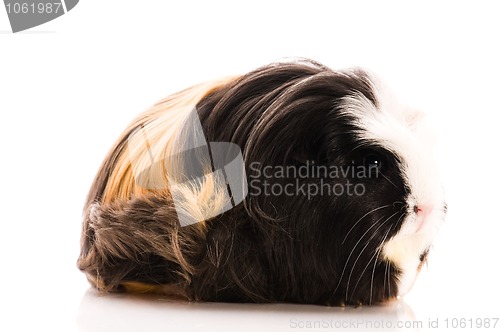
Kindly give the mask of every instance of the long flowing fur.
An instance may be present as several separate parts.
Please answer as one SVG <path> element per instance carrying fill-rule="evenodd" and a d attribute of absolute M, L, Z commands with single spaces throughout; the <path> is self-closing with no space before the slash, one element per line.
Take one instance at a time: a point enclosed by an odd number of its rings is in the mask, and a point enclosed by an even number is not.
<path fill-rule="evenodd" d="M 148 163 L 149 150 L 154 149 L 154 155 L 168 155 L 172 145 L 182 134 L 182 125 L 189 113 L 202 97 L 226 83 L 224 80 L 197 85 L 173 95 L 161 101 L 132 122 L 109 153 L 99 171 L 90 190 L 84 211 L 82 250 L 78 263 L 79 268 L 85 272 L 91 284 L 103 291 L 116 290 L 126 285 L 127 281 L 150 283 L 154 285 L 160 282 L 156 276 L 148 278 L 153 267 L 163 264 L 177 267 L 176 274 L 189 282 L 193 267 L 188 261 L 190 247 L 197 247 L 204 239 L 203 223 L 182 231 L 189 234 L 183 234 L 177 224 L 177 217 L 168 188 L 165 173 L 155 174 L 157 179 L 164 184 L 164 190 L 148 190 L 136 185 L 132 167 L 145 168 Z M 132 151 L 127 141 L 136 129 L 148 127 L 148 144 Z M 131 289 L 151 290 L 155 287 L 139 287 L 136 282 Z M 170 270 L 161 270 L 167 275 Z"/>
<path fill-rule="evenodd" d="M 102 291 L 154 292 L 178 296 L 197 301 L 266 302 L 280 301 L 318 304 L 375 303 L 394 298 L 398 293 L 398 281 L 403 271 L 385 253 L 383 245 L 396 236 L 411 213 L 407 205 L 408 187 L 402 154 L 387 147 L 383 141 L 365 134 L 364 118 L 381 114 L 377 91 L 369 74 L 361 70 L 334 71 L 312 61 L 302 61 L 271 64 L 244 75 L 198 85 L 168 97 L 134 120 L 107 155 L 93 183 L 85 206 L 81 250 L 77 265 L 86 275 L 92 285 Z M 209 175 L 194 186 L 178 187 L 186 203 L 182 208 L 200 222 L 182 228 L 169 188 L 167 169 L 160 164 L 152 168 L 149 176 L 154 186 L 138 186 L 137 171 L 151 166 L 151 161 L 169 158 L 178 145 L 182 145 L 189 115 L 194 108 L 198 113 L 206 142 L 217 141 L 236 143 L 241 149 L 247 170 L 255 171 L 253 165 L 265 166 L 309 167 L 310 164 L 343 166 L 364 158 L 368 152 L 383 156 L 385 173 L 380 178 L 358 180 L 368 189 L 363 196 L 353 198 L 342 195 L 307 197 L 299 196 L 249 194 L 243 203 L 217 216 L 229 199 L 224 194 L 225 185 Z M 350 99 L 366 106 L 362 116 L 344 105 Z M 143 143 L 129 144 L 140 129 L 148 134 Z M 340 186 L 356 180 L 346 175 L 329 181 Z M 414 246 L 416 258 L 428 250 L 428 244 Z M 320 178 L 300 178 L 300 184 L 319 184 Z M 288 178 L 273 178 L 274 183 L 285 186 L 293 180 Z M 248 179 L 264 179 L 250 172 Z M 207 220 L 202 219 L 204 215 L 217 215 Z"/>

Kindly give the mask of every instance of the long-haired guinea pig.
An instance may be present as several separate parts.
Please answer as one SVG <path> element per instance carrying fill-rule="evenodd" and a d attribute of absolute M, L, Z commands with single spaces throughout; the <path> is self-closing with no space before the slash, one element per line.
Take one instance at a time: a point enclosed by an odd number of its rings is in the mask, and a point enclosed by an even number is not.
<path fill-rule="evenodd" d="M 433 239 L 446 214 L 446 205 L 432 155 L 433 140 L 422 112 L 401 105 L 373 75 L 361 69 L 335 71 L 308 59 L 269 64 L 244 75 L 197 85 L 166 98 L 135 119 L 118 140 L 105 159 L 92 185 L 85 207 L 81 250 L 78 265 L 93 286 L 102 291 L 151 292 L 195 301 L 250 302 L 286 302 L 331 305 L 353 305 L 381 303 L 401 296 L 409 290 L 426 259 Z"/>

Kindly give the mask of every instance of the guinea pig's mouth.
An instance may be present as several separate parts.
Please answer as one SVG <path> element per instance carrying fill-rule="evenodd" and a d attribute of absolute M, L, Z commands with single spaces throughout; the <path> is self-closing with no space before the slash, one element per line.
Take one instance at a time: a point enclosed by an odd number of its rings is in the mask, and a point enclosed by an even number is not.
<path fill-rule="evenodd" d="M 417 269 L 417 270 L 419 273 L 423 266 L 423 265 L 427 263 L 428 256 L 429 250 L 429 248 L 427 248 L 420 254 L 419 258 L 420 262 Z"/>

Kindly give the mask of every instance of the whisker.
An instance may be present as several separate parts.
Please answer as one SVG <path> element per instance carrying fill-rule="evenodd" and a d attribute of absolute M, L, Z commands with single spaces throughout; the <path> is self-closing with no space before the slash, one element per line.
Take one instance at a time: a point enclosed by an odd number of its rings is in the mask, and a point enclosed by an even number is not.
<path fill-rule="evenodd" d="M 352 289 L 351 300 L 363 276 L 371 262 L 377 255 L 377 250 L 372 256 L 366 265 L 366 266 L 361 273 L 358 279 L 358 280 L 355 285 L 353 291 Z M 376 264 L 376 259 L 375 262 Z M 371 304 L 371 299 L 370 302 Z M 349 282 L 348 283 L 349 285 Z"/>
<path fill-rule="evenodd" d="M 396 188 L 398 188 L 392 181 L 381 172 L 378 174 L 381 174 L 384 178 L 385 179 L 390 183 Z"/>
<path fill-rule="evenodd" d="M 381 244 L 377 250 L 376 253 L 377 256 L 374 263 L 372 273 L 370 288 L 370 305 L 372 302 L 373 291 L 374 277 L 375 271 L 377 262 L 380 256 L 380 254 L 383 248 L 383 244 L 384 244 L 388 236 L 392 229 L 392 227 L 391 226 L 385 235 L 383 240 Z M 384 282 L 385 284 L 385 280 L 384 278 Z"/>
<path fill-rule="evenodd" d="M 384 274 L 384 278 L 383 289 L 385 295 L 386 281 L 388 284 L 387 280 L 388 282 L 388 269 L 389 263 L 387 263 L 385 269 Z"/>
<path fill-rule="evenodd" d="M 347 259 L 343 269 L 338 283 L 334 291 L 334 293 L 338 290 L 338 286 L 339 287 L 344 275 L 347 268 L 348 263 L 356 248 L 359 244 L 365 235 L 369 232 L 371 228 L 375 227 L 378 221 L 382 220 L 382 218 L 380 218 L 376 223 L 372 224 L 358 240 L 351 251 Z"/>
<path fill-rule="evenodd" d="M 390 293 L 390 275 L 389 271 L 390 263 L 389 261 L 386 265 L 384 273 L 384 279 L 383 290 L 385 294 L 386 283 L 386 281 L 389 288 L 389 295 Z M 390 232 L 399 222 L 404 215 L 403 215 L 399 217 L 397 222 L 391 225 L 388 232 Z M 404 204 L 405 203 L 399 202 L 400 203 Z M 397 202 L 396 202 L 394 203 L 399 203 Z M 385 238 L 384 241 L 385 243 Z"/>
<path fill-rule="evenodd" d="M 384 246 L 383 246 L 388 237 L 390 232 L 393 230 L 394 226 L 398 224 L 399 222 L 403 217 L 403 215 L 401 215 L 395 223 L 391 225 L 385 234 L 384 238 L 382 242 L 376 252 L 377 256 L 374 263 L 373 264 L 372 277 L 370 285 L 370 304 L 372 303 L 373 289 L 373 284 L 375 277 L 375 271 L 376 265 L 381 253 Z M 385 273 L 384 276 L 384 285 L 383 290 L 385 290 Z M 387 268 L 386 266 L 386 270 L 387 272 Z"/>
<path fill-rule="evenodd" d="M 387 273 L 388 271 L 387 275 L 388 293 L 390 296 L 391 292 L 390 278 L 391 272 L 391 268 L 392 268 L 390 263 L 389 261 L 386 267 Z M 398 220 L 397 222 L 392 225 L 391 225 L 390 229 L 392 229 L 398 224 L 402 217 L 402 215 Z M 384 288 L 385 290 L 385 287 Z"/>
<path fill-rule="evenodd" d="M 382 223 L 379 225 L 373 234 L 367 242 L 366 244 L 358 255 L 351 269 L 348 280 L 346 290 L 346 302 L 347 300 L 348 293 L 350 281 L 356 265 L 364 251 L 373 239 L 377 234 L 377 232 L 381 227 L 385 225 L 385 223 L 389 221 L 392 217 L 398 213 L 399 212 L 395 212 Z M 351 299 L 354 292 L 355 288 L 351 297 Z M 353 252 L 355 248 L 354 248 L 352 252 Z M 368 228 L 367 233 L 369 230 Z M 361 277 L 363 274 L 362 272 Z"/>
<path fill-rule="evenodd" d="M 341 243 L 342 246 L 351 232 L 360 221 L 370 214 L 377 211 L 391 206 L 393 204 L 386 204 L 388 205 L 381 206 L 371 210 L 371 211 L 368 212 L 355 222 L 354 224 L 347 233 L 342 242 Z"/>

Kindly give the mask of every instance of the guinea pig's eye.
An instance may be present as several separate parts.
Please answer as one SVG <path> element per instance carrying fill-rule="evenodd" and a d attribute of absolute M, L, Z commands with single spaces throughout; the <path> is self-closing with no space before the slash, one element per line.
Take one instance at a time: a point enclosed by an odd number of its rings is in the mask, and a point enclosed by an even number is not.
<path fill-rule="evenodd" d="M 368 168 L 369 169 L 376 169 L 380 170 L 382 167 L 384 163 L 383 158 L 381 155 L 377 154 L 368 154 L 364 159 L 364 166 Z"/>
<path fill-rule="evenodd" d="M 353 159 L 353 164 L 357 166 L 359 170 L 364 169 L 366 176 L 372 177 L 378 177 L 379 173 L 384 169 L 387 163 L 387 160 L 384 155 L 378 152 L 369 150 L 359 154 Z"/>

